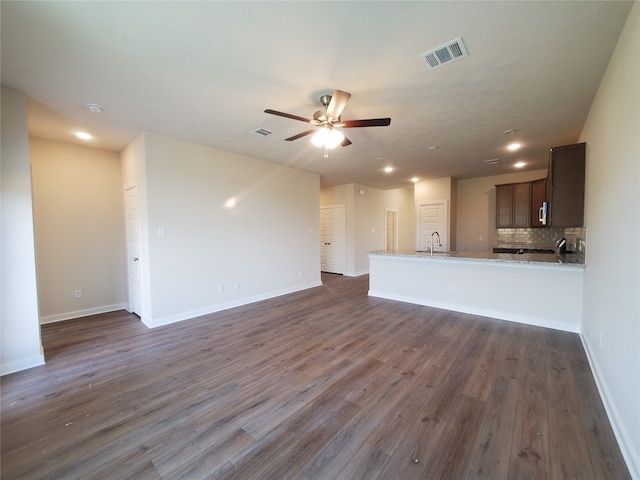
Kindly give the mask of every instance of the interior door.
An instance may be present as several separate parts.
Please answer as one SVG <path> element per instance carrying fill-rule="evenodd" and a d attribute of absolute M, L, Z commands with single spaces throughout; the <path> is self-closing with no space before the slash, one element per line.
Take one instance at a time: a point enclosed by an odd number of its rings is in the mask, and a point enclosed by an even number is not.
<path fill-rule="evenodd" d="M 320 245 L 321 271 L 331 273 L 344 274 L 345 268 L 345 210 L 343 205 L 336 206 L 321 208 L 320 213 Z"/>
<path fill-rule="evenodd" d="M 393 209 L 385 209 L 385 250 L 398 250 L 398 211 Z"/>
<path fill-rule="evenodd" d="M 443 201 L 420 205 L 419 214 L 419 233 L 418 250 L 426 251 L 430 249 L 432 238 L 434 242 L 433 247 L 433 251 L 444 251 L 448 250 L 448 244 L 446 208 L 446 203 Z M 433 236 L 433 232 L 438 232 L 440 239 L 440 246 L 437 241 L 437 237 Z"/>
<path fill-rule="evenodd" d="M 140 316 L 142 308 L 141 297 L 141 278 L 140 255 L 139 235 L 137 203 L 137 195 L 136 186 L 126 189 L 126 202 L 127 236 L 129 284 L 129 307 L 132 312 Z"/>

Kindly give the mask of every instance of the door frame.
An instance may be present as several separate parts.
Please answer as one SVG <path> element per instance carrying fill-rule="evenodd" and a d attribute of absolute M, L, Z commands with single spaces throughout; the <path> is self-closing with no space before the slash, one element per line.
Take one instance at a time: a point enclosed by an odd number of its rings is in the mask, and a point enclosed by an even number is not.
<path fill-rule="evenodd" d="M 394 234 L 393 243 L 393 249 L 396 250 L 398 249 L 399 241 L 399 233 L 398 229 L 399 221 L 399 210 L 392 208 L 385 208 L 385 250 L 387 246 L 388 229 L 389 227 L 387 220 L 389 211 L 394 213 L 394 221 L 393 230 Z"/>
<path fill-rule="evenodd" d="M 139 298 L 137 308 L 133 299 L 133 288 L 131 280 L 132 276 L 132 265 L 134 253 L 131 251 L 129 213 L 129 200 L 130 192 L 133 191 L 136 199 L 136 216 L 135 221 L 137 229 L 138 241 L 138 249 L 137 256 L 140 260 L 141 248 L 141 237 L 142 235 L 140 227 L 141 224 L 139 214 L 138 190 L 137 185 L 130 185 L 125 187 L 124 191 L 125 203 L 125 227 L 127 238 L 126 246 L 127 260 L 128 305 L 128 311 L 136 314 L 142 318 L 143 302 L 143 286 L 142 265 L 138 263 Z"/>
<path fill-rule="evenodd" d="M 423 230 L 421 219 L 421 208 L 424 206 L 443 206 L 444 213 L 443 216 L 443 221 L 444 241 L 442 244 L 442 248 L 446 251 L 450 251 L 449 226 L 449 217 L 448 200 L 444 199 L 439 200 L 422 201 L 416 210 L 416 221 L 418 228 L 416 229 L 415 248 L 416 250 L 420 250 L 420 240 L 422 236 Z M 440 232 L 442 239 L 442 233 Z"/>
<path fill-rule="evenodd" d="M 346 230 L 347 226 L 346 219 L 346 208 L 344 204 L 339 204 L 337 205 L 328 205 L 320 207 L 320 211 L 324 210 L 335 209 L 340 209 L 342 213 L 343 225 L 342 232 L 342 261 L 341 272 L 327 272 L 330 273 L 334 273 L 345 274 L 346 270 L 347 261 L 346 254 L 347 250 L 346 246 L 347 236 Z M 323 267 L 321 263 L 321 272 Z"/>

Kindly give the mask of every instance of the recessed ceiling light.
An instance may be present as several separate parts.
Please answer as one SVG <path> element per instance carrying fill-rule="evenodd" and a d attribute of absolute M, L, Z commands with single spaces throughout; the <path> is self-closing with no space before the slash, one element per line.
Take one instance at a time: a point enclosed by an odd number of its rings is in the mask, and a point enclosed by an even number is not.
<path fill-rule="evenodd" d="M 410 180 L 414 183 L 415 183 L 419 181 L 419 179 L 420 178 L 414 177 Z"/>
<path fill-rule="evenodd" d="M 507 149 L 511 151 L 515 151 L 521 148 L 522 145 L 521 144 L 516 142 L 517 143 L 512 143 L 507 146 Z"/>
<path fill-rule="evenodd" d="M 384 168 L 384 171 L 388 173 L 389 173 L 393 171 L 393 167 L 389 166 L 388 166 Z"/>
<path fill-rule="evenodd" d="M 74 134 L 79 138 L 84 140 L 88 140 L 92 138 L 92 136 L 85 132 L 79 131 Z"/>
<path fill-rule="evenodd" d="M 525 162 L 521 161 L 520 161 L 516 163 L 515 162 L 514 167 L 519 168 L 521 168 L 525 166 L 526 165 Z"/>

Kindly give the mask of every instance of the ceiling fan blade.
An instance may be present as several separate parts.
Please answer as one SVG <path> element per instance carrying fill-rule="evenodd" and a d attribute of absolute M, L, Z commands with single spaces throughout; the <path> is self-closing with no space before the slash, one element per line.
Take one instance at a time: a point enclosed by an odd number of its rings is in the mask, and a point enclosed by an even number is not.
<path fill-rule="evenodd" d="M 341 142 L 341 146 L 344 147 L 345 147 L 352 144 L 352 142 L 345 136 L 344 140 Z"/>
<path fill-rule="evenodd" d="M 270 114 L 279 116 L 296 120 L 308 123 L 312 122 L 311 121 L 310 119 L 282 112 L 276 111 L 271 109 L 267 109 L 263 112 Z"/>
<path fill-rule="evenodd" d="M 316 129 L 312 129 L 293 136 L 285 139 L 285 141 L 291 141 L 296 140 L 303 137 L 311 134 L 317 131 Z"/>
<path fill-rule="evenodd" d="M 337 120 L 340 116 L 348 101 L 351 95 L 350 93 L 340 90 L 336 90 L 332 96 L 331 100 L 327 108 L 326 112 L 326 116 Z"/>
<path fill-rule="evenodd" d="M 367 127 L 384 126 L 388 126 L 391 122 L 391 118 L 380 118 L 376 119 L 349 120 L 340 122 L 339 126 L 345 128 Z"/>

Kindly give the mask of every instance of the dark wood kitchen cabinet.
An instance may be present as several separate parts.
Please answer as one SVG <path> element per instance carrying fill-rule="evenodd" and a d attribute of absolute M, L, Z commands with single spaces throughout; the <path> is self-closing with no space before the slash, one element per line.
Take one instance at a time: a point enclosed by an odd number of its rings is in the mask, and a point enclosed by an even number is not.
<path fill-rule="evenodd" d="M 512 183 L 507 185 L 496 185 L 496 228 L 507 228 L 512 226 L 513 218 L 513 187 Z"/>
<path fill-rule="evenodd" d="M 530 227 L 531 207 L 531 182 L 511 184 L 496 185 L 496 224 L 497 228 L 525 227 Z"/>
<path fill-rule="evenodd" d="M 552 148 L 550 152 L 549 165 L 548 190 L 549 207 L 548 224 L 557 227 L 582 227 L 584 223 L 585 166 L 586 143 L 576 144 Z"/>
<path fill-rule="evenodd" d="M 546 225 L 540 219 L 540 210 L 543 206 L 544 202 L 548 202 L 547 193 L 547 178 L 531 182 L 531 201 L 530 224 L 531 227 L 545 227 Z"/>

